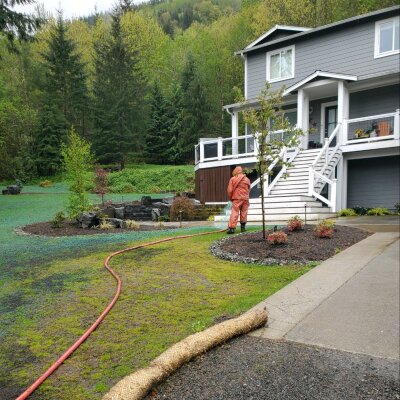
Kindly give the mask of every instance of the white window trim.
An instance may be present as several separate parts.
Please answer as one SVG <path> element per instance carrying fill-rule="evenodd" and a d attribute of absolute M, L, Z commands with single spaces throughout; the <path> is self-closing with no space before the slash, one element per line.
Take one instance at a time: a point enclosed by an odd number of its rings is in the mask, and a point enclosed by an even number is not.
<path fill-rule="evenodd" d="M 332 102 L 321 103 L 321 110 L 320 129 L 320 142 L 323 143 L 324 143 L 325 137 L 325 111 L 327 107 L 338 106 L 338 101 L 330 101 Z"/>
<path fill-rule="evenodd" d="M 271 83 L 282 81 L 294 78 L 295 66 L 295 46 L 293 45 L 283 48 L 282 48 L 272 51 L 266 53 L 266 80 Z M 288 77 L 282 78 L 270 79 L 270 60 L 272 55 L 278 54 L 282 51 L 284 51 L 285 50 L 292 50 L 292 72 L 290 76 Z"/>
<path fill-rule="evenodd" d="M 374 58 L 379 58 L 388 56 L 398 54 L 400 53 L 400 49 L 394 50 L 389 51 L 382 53 L 379 52 L 380 44 L 380 25 L 391 21 L 394 22 L 396 19 L 400 21 L 400 17 L 394 17 L 388 19 L 377 21 L 375 23 L 375 39 L 374 54 Z M 393 36 L 395 33 L 393 28 L 393 30 Z"/>

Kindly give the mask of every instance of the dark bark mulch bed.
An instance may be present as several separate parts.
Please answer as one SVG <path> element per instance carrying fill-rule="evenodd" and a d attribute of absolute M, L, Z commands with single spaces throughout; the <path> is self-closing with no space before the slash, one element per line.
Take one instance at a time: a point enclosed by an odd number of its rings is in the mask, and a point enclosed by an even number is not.
<path fill-rule="evenodd" d="M 216 242 L 210 247 L 210 251 L 217 257 L 233 261 L 262 264 L 305 264 L 315 261 L 322 261 L 327 259 L 339 252 L 368 237 L 371 233 L 360 229 L 344 226 L 336 226 L 332 238 L 318 238 L 315 231 L 315 226 L 307 225 L 303 230 L 290 232 L 286 229 L 282 229 L 288 236 L 288 243 L 280 245 L 273 245 L 262 238 L 262 232 L 247 233 L 233 236 L 229 236 Z M 268 230 L 267 235 L 272 232 Z"/>
<path fill-rule="evenodd" d="M 133 229 L 124 229 L 118 228 L 106 230 L 102 230 L 97 228 L 79 228 L 76 223 L 69 221 L 70 222 L 65 222 L 63 227 L 59 228 L 53 228 L 50 222 L 42 222 L 29 225 L 23 227 L 22 232 L 29 234 L 45 236 L 52 236 L 56 237 L 61 236 L 89 235 L 99 234 L 118 233 L 133 232 Z M 138 231 L 151 231 L 158 230 L 173 229 L 173 227 L 169 226 L 168 227 L 160 225 L 140 225 Z"/>

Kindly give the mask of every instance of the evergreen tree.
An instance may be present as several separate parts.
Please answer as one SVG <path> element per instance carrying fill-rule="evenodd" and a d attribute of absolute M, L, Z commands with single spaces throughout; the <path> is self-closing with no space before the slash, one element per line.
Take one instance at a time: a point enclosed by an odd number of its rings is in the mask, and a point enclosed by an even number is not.
<path fill-rule="evenodd" d="M 16 37 L 21 41 L 31 40 L 35 31 L 40 25 L 41 21 L 37 18 L 33 18 L 19 12 L 13 11 L 12 7 L 16 5 L 24 5 L 34 3 L 34 0 L 0 0 L 0 32 L 4 32 L 11 50 L 16 50 L 14 43 Z"/>
<path fill-rule="evenodd" d="M 194 155 L 194 147 L 200 137 L 203 136 L 206 131 L 208 111 L 204 89 L 193 58 L 189 53 L 183 74 L 182 84 L 183 96 L 182 127 L 182 131 L 179 138 L 179 145 L 181 152 L 181 158 L 185 161 L 189 161 L 193 159 Z"/>
<path fill-rule="evenodd" d="M 182 131 L 183 115 L 183 95 L 181 87 L 178 85 L 174 85 L 172 88 L 172 92 L 171 96 L 167 100 L 167 112 L 169 131 L 169 141 L 168 145 L 167 156 L 168 162 L 174 164 L 178 164 L 181 160 L 182 155 L 179 146 L 179 138 Z"/>
<path fill-rule="evenodd" d="M 46 104 L 41 111 L 40 121 L 35 146 L 35 161 L 37 170 L 40 175 L 52 175 L 59 171 L 61 166 L 60 153 L 60 148 L 62 143 L 65 139 L 67 134 L 67 122 L 63 114 L 56 105 Z"/>
<path fill-rule="evenodd" d="M 45 62 L 44 66 L 46 70 L 46 82 L 43 89 L 43 104 L 42 108 L 40 126 L 36 136 L 36 160 L 39 173 L 44 174 L 53 174 L 60 168 L 60 144 L 65 141 L 68 128 L 74 126 L 82 136 L 85 132 L 85 121 L 88 98 L 87 97 L 86 76 L 84 72 L 84 66 L 80 61 L 80 57 L 76 52 L 74 42 L 66 38 L 66 28 L 60 13 L 55 27 L 51 33 L 47 51 L 43 56 Z"/>
<path fill-rule="evenodd" d="M 144 80 L 137 66 L 138 54 L 130 52 L 124 41 L 121 29 L 121 20 L 123 9 L 120 4 L 112 13 L 111 37 L 104 39 L 95 43 L 95 77 L 93 89 L 94 99 L 94 116 L 95 134 L 93 138 L 94 148 L 101 163 L 119 163 L 123 169 L 129 156 L 140 151 L 142 138 L 138 135 L 143 126 L 145 85 Z"/>
<path fill-rule="evenodd" d="M 170 143 L 170 121 L 168 117 L 166 100 L 157 84 L 153 87 L 150 108 L 150 121 L 146 135 L 146 157 L 149 162 L 164 164 L 168 162 L 168 151 Z"/>
<path fill-rule="evenodd" d="M 85 121 L 88 99 L 86 81 L 87 77 L 84 70 L 84 64 L 80 61 L 80 56 L 76 51 L 76 46 L 74 42 L 66 37 L 66 27 L 61 14 L 59 14 L 56 25 L 51 33 L 50 40 L 48 41 L 49 49 L 43 56 L 45 61 L 46 73 L 45 101 L 55 104 L 63 114 L 68 124 L 73 126 L 81 136 L 85 134 Z"/>

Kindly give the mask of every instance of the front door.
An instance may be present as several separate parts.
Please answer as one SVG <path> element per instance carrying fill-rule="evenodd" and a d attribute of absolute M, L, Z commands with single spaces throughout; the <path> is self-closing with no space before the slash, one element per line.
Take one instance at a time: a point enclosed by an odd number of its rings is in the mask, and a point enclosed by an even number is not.
<path fill-rule="evenodd" d="M 325 138 L 328 138 L 332 133 L 336 127 L 337 123 L 337 105 L 333 105 L 335 106 L 330 106 L 325 108 L 325 125 L 324 130 L 325 134 Z"/>

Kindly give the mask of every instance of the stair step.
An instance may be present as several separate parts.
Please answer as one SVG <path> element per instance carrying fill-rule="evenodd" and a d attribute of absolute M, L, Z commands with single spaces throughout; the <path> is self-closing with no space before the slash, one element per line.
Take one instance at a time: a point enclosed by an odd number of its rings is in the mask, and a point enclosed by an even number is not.
<path fill-rule="evenodd" d="M 308 201 L 315 202 L 315 200 L 313 197 L 306 195 L 290 195 L 284 196 L 286 195 L 278 196 L 273 196 L 269 196 L 265 198 L 265 203 L 290 202 L 290 203 L 297 202 L 303 202 L 303 204 Z M 250 199 L 250 204 L 259 204 L 261 203 L 261 199 L 259 196 L 258 198 Z"/>
<path fill-rule="evenodd" d="M 290 202 L 268 203 L 264 202 L 264 208 L 268 209 L 285 208 L 302 208 L 304 212 L 304 205 L 307 204 L 307 208 L 321 208 L 323 207 L 322 203 L 316 202 L 318 201 L 312 201 L 308 202 Z M 255 203 L 250 205 L 250 209 L 261 209 L 261 203 Z"/>
<path fill-rule="evenodd" d="M 270 193 L 271 196 L 293 195 L 304 195 L 304 196 L 308 194 L 308 190 L 305 188 L 294 188 L 292 189 L 288 188 L 280 189 L 281 188 L 275 189 L 274 187 Z"/>
<path fill-rule="evenodd" d="M 272 209 L 268 208 L 265 209 L 267 213 L 271 215 L 276 214 L 291 214 L 304 215 L 305 209 L 304 211 L 304 207 L 295 208 L 295 207 L 291 208 L 279 207 L 281 208 L 276 208 Z M 321 208 L 315 207 L 307 207 L 307 214 L 319 214 L 330 213 L 330 209 L 326 207 L 319 207 Z M 255 209 L 251 208 L 249 208 L 248 213 L 248 215 L 256 215 L 261 214 L 261 209 L 259 208 Z"/>
<path fill-rule="evenodd" d="M 299 214 L 274 214 L 266 213 L 265 218 L 266 216 L 266 223 L 278 221 L 286 222 L 292 217 Z M 333 218 L 338 217 L 336 213 L 311 213 L 307 215 L 307 221 L 316 221 L 329 218 Z M 248 215 L 248 222 L 262 222 L 262 214 L 258 215 Z M 224 222 L 229 220 L 229 216 L 215 216 L 215 222 Z"/>

